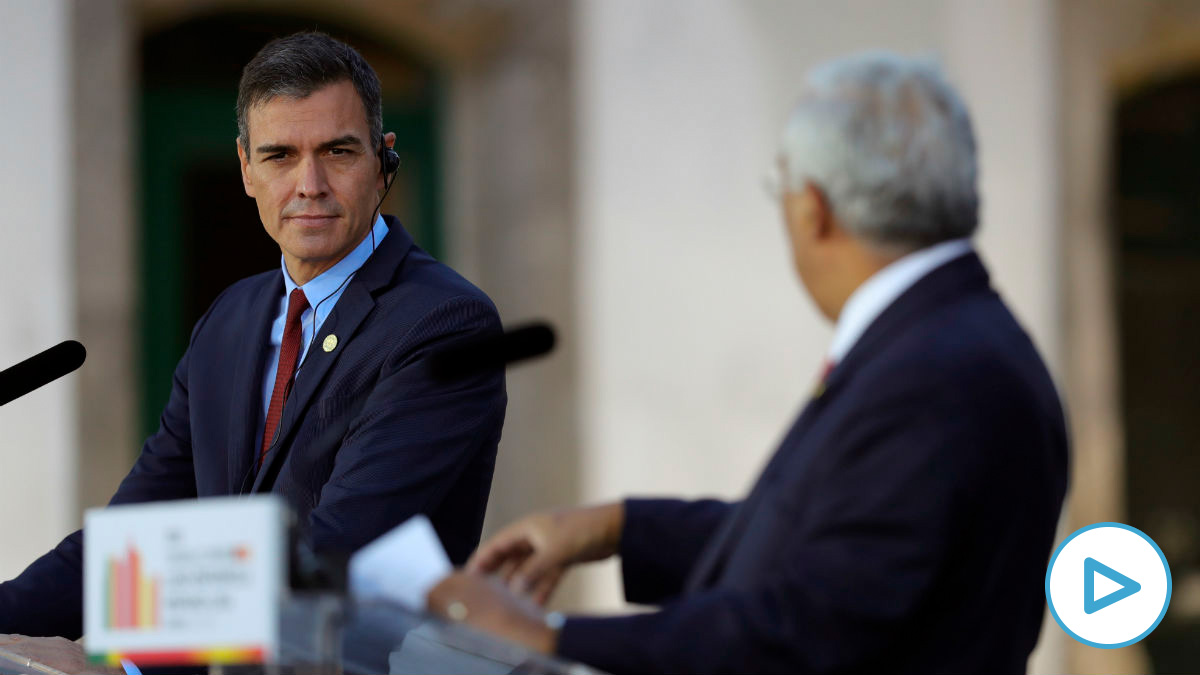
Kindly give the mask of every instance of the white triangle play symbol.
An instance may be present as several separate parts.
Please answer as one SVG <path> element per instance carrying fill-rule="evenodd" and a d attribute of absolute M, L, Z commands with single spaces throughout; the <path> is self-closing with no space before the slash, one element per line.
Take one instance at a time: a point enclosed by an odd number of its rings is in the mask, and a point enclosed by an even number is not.
<path fill-rule="evenodd" d="M 1114 592 L 1121 590 L 1124 586 L 1097 571 L 1093 571 L 1094 591 L 1094 595 L 1093 600 L 1098 601 Z"/>

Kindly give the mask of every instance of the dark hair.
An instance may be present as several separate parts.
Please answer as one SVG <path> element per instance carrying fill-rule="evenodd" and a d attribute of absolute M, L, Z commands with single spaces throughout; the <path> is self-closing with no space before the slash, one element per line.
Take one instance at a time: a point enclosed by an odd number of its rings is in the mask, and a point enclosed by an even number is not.
<path fill-rule="evenodd" d="M 247 111 L 253 106 L 265 103 L 279 96 L 302 99 L 325 86 L 347 80 L 353 84 L 363 104 L 369 129 L 371 147 L 378 148 L 382 145 L 382 110 L 380 82 L 374 70 L 354 48 L 323 33 L 317 32 L 302 32 L 273 40 L 263 47 L 244 68 L 239 84 L 237 102 L 238 138 L 246 152 L 250 153 Z"/>

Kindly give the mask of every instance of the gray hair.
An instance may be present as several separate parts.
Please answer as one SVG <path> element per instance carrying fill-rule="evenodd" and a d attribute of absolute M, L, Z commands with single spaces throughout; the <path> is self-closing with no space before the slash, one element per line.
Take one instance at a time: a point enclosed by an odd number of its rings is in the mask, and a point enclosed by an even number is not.
<path fill-rule="evenodd" d="M 978 225 L 976 146 L 967 108 L 933 62 L 880 52 L 869 52 L 819 65 L 808 73 L 805 92 L 793 111 L 783 135 L 782 148 L 789 189 L 801 189 L 808 180 L 823 191 L 842 226 L 867 243 L 890 249 L 909 251 L 973 234 Z"/>

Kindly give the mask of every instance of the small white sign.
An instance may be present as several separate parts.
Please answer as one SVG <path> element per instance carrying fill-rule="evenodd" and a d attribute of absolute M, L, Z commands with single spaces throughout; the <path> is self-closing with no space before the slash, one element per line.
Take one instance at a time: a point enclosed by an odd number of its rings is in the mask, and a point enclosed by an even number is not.
<path fill-rule="evenodd" d="M 286 587 L 286 505 L 276 496 L 264 495 L 251 497 L 225 497 L 117 506 L 90 510 L 85 514 L 84 607 L 85 648 L 92 660 L 116 665 L 124 657 L 141 666 L 160 664 L 254 663 L 274 660 L 277 656 L 280 602 Z"/>

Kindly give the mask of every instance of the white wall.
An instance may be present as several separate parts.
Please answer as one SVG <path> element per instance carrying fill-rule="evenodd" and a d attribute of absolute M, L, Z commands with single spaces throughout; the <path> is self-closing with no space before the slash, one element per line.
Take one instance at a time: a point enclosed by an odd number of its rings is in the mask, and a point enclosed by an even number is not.
<path fill-rule="evenodd" d="M 592 0 L 581 3 L 578 17 L 579 285 L 582 367 L 583 494 L 586 500 L 613 499 L 625 494 L 739 495 L 745 492 L 810 390 L 831 334 L 793 274 L 778 207 L 763 188 L 763 177 L 775 158 L 779 132 L 807 68 L 821 60 L 868 46 L 920 51 L 938 43 L 940 2 L 906 2 L 903 8 L 876 2 L 820 3 Z M 619 605 L 617 574 L 611 568 L 593 574 L 592 600 L 601 608 Z"/>
<path fill-rule="evenodd" d="M 71 131 L 68 127 L 68 8 L 62 0 L 38 1 L 0 0 L 0 148 L 5 149 L 0 173 L 0 369 L 75 335 L 71 228 L 72 188 L 70 184 Z M 77 443 L 76 382 L 69 376 L 0 408 L 0 570 L 0 579 L 8 579 L 55 544 L 76 519 L 75 450 Z"/>
<path fill-rule="evenodd" d="M 1057 29 L 1054 8 L 1048 0 L 951 0 L 944 17 L 946 68 L 970 106 L 980 150 L 980 189 L 982 197 L 982 227 L 978 243 L 992 271 L 993 282 L 1033 337 L 1062 389 L 1061 353 L 1062 349 L 1061 300 L 1065 262 L 1061 245 L 1063 227 L 1059 211 L 1060 179 L 1058 125 Z"/>
<path fill-rule="evenodd" d="M 939 2 L 909 2 L 902 11 L 864 2 L 810 4 L 757 2 L 600 0 L 582 3 L 580 15 L 580 301 L 585 339 L 584 402 L 588 497 L 606 498 L 633 491 L 736 494 L 744 490 L 809 389 L 830 335 L 793 274 L 777 205 L 764 191 L 762 178 L 774 159 L 779 130 L 809 65 L 859 47 L 884 46 L 909 51 L 936 43 Z"/>
<path fill-rule="evenodd" d="M 743 495 L 809 392 L 831 334 L 793 275 L 777 207 L 761 188 L 762 177 L 774 159 L 779 132 L 807 69 L 817 62 L 870 47 L 939 57 L 974 112 L 981 149 L 982 233 L 979 243 L 997 284 L 1053 364 L 1057 362 L 1059 333 L 1052 13 L 1043 0 L 1011 2 L 960 0 L 785 2 L 718 0 L 580 0 L 576 19 L 578 84 L 578 301 L 581 335 L 582 487 L 584 501 L 610 500 L 626 494 Z M 611 564 L 587 571 L 590 608 L 620 607 L 618 573 Z"/>

